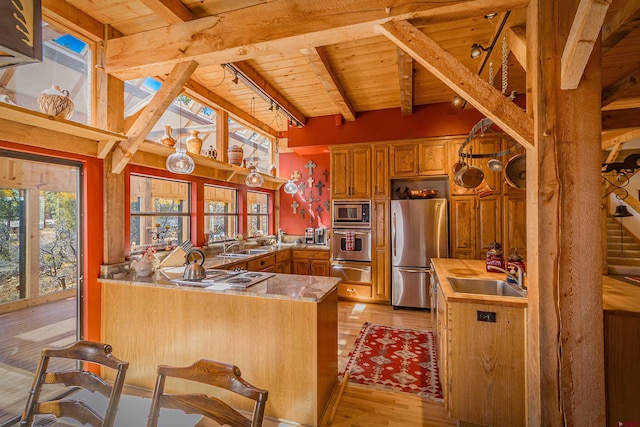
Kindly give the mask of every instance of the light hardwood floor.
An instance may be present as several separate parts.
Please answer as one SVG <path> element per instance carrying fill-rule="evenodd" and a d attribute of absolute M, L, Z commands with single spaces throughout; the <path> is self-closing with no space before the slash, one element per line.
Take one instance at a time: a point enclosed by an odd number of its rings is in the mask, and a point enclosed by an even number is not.
<path fill-rule="evenodd" d="M 347 384 L 339 404 L 332 426 L 341 427 L 375 427 L 379 426 L 398 427 L 426 427 L 457 426 L 457 422 L 447 416 L 443 404 L 424 401 L 417 397 L 404 394 L 381 391 L 354 386 Z M 422 329 L 433 329 L 431 312 L 405 309 L 395 310 L 390 306 L 374 304 L 365 304 L 339 301 L 338 326 L 339 367 L 343 366 L 362 326 L 366 322 L 388 326 Z M 328 426 L 326 414 L 322 426 Z M 331 403 L 327 412 L 330 413 Z"/>

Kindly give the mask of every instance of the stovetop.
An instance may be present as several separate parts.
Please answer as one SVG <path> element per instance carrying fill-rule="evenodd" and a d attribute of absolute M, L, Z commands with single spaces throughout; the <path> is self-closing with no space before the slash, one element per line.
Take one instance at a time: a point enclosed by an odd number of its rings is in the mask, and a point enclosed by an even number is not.
<path fill-rule="evenodd" d="M 192 281 L 181 279 L 174 279 L 173 281 L 179 284 L 200 287 L 208 287 L 214 285 L 228 285 L 231 287 L 237 287 L 246 288 L 269 278 L 275 275 L 275 273 L 267 272 L 256 272 L 239 269 L 230 270 L 210 269 L 206 271 L 206 276 L 204 279 L 197 281 Z"/>

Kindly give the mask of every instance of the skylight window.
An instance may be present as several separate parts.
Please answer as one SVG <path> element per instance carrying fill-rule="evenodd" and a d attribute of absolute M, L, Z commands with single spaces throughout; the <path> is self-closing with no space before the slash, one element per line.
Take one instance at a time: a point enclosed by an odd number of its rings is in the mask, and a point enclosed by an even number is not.
<path fill-rule="evenodd" d="M 88 47 L 87 43 L 86 43 L 79 39 L 69 34 L 64 35 L 54 39 L 53 42 L 81 56 Z"/>

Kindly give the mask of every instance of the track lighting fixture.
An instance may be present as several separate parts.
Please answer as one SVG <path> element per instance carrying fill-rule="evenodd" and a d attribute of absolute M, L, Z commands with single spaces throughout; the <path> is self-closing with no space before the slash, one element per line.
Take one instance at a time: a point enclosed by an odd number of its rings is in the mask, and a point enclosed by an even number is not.
<path fill-rule="evenodd" d="M 491 48 L 485 48 L 481 45 L 477 43 L 474 43 L 471 48 L 470 56 L 474 59 L 479 57 L 481 56 L 483 51 L 486 52 L 490 52 Z"/>
<path fill-rule="evenodd" d="M 232 81 L 234 84 L 238 84 L 239 78 L 238 79 L 238 74 L 236 71 L 234 74 L 234 79 L 233 77 Z"/>

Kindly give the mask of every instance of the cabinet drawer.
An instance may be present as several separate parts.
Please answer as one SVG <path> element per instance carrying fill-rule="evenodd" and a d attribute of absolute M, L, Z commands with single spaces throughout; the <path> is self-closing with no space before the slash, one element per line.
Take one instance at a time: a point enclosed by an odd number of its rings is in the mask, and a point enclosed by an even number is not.
<path fill-rule="evenodd" d="M 329 250 L 295 250 L 293 255 L 295 259 L 308 259 L 306 260 L 315 259 L 320 259 L 329 260 Z"/>
<path fill-rule="evenodd" d="M 247 262 L 247 269 L 250 271 L 261 271 L 267 268 L 275 265 L 275 255 L 270 255 L 265 257 L 264 257 L 253 260 Z"/>
<path fill-rule="evenodd" d="M 276 260 L 276 264 L 277 263 L 291 259 L 291 251 L 292 250 L 289 249 L 281 251 L 275 253 Z"/>
<path fill-rule="evenodd" d="M 338 284 L 338 296 L 342 297 L 353 298 L 372 298 L 372 290 L 371 286 L 364 285 L 346 284 Z"/>

